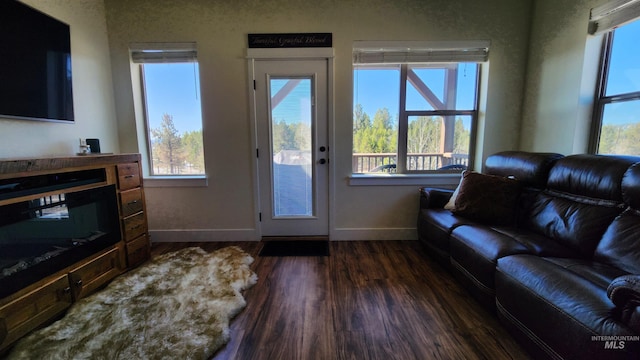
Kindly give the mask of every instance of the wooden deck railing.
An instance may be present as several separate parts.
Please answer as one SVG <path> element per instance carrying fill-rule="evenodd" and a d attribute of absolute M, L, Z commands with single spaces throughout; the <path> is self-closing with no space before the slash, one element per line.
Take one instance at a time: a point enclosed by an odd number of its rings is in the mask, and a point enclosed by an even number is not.
<path fill-rule="evenodd" d="M 444 166 L 451 165 L 461 165 L 468 166 L 468 155 L 464 154 L 454 154 L 447 156 L 443 154 L 425 153 L 407 154 L 407 169 L 416 171 L 427 170 L 436 170 Z M 352 168 L 354 173 L 383 172 L 395 172 L 395 166 L 398 156 L 394 153 L 359 153 L 352 156 Z"/>

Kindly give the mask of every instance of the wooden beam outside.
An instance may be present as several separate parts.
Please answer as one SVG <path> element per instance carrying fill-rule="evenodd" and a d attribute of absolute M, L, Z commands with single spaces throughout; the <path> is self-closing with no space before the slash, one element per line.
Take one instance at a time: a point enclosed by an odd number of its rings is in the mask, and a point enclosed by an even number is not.
<path fill-rule="evenodd" d="M 438 98 L 423 81 L 419 77 L 412 69 L 408 69 L 407 74 L 407 80 L 411 83 L 427 102 L 433 106 L 434 110 L 445 110 L 445 104 L 441 101 Z"/>
<path fill-rule="evenodd" d="M 295 88 L 303 79 L 290 79 L 276 94 L 272 96 L 271 101 L 271 110 L 273 111 Z"/>
<path fill-rule="evenodd" d="M 449 68 L 445 70 L 445 79 L 444 90 L 445 104 L 444 102 L 445 109 L 450 110 L 455 109 L 455 105 L 457 97 L 457 68 Z M 443 140 L 442 149 L 444 154 L 452 153 L 454 149 L 455 123 L 455 116 L 445 116 L 444 118 L 443 135 L 442 133 Z M 450 165 L 442 163 L 444 165 Z"/>

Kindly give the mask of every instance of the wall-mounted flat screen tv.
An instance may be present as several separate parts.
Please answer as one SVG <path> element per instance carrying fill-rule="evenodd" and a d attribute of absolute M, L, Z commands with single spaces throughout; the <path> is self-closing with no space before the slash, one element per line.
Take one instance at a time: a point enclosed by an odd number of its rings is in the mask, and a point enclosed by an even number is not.
<path fill-rule="evenodd" d="M 70 29 L 68 25 L 20 2 L 13 0 L 0 0 L 0 118 L 70 122 L 74 122 L 70 42 Z"/>

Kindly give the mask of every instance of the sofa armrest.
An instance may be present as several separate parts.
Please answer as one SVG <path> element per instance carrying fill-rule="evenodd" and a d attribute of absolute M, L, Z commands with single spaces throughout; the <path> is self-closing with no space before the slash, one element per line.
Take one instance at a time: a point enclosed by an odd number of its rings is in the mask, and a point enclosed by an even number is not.
<path fill-rule="evenodd" d="M 620 313 L 620 317 L 621 321 L 634 330 L 640 333 L 640 275 L 623 275 L 613 280 L 607 290 L 607 294 Z"/>
<path fill-rule="evenodd" d="M 435 188 L 423 187 L 419 189 L 420 191 L 420 209 L 437 208 L 443 208 L 447 203 L 451 197 L 454 191 L 452 190 Z"/>
<path fill-rule="evenodd" d="M 640 275 L 624 275 L 619 277 L 618 277 L 612 281 L 607 290 L 607 294 L 608 296 L 616 306 L 624 306 L 630 302 L 636 303 L 636 305 L 640 305 Z"/>

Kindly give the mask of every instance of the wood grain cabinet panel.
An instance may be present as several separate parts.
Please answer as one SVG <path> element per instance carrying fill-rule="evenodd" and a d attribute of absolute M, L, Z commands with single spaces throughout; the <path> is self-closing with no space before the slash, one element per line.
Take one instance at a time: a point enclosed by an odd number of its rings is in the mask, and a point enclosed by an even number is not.
<path fill-rule="evenodd" d="M 124 191 L 120 193 L 121 207 L 121 212 L 123 217 L 127 217 L 136 213 L 143 211 L 143 204 L 142 191 L 139 187 L 131 190 Z"/>
<path fill-rule="evenodd" d="M 142 187 L 141 174 L 139 163 L 122 163 L 117 165 L 118 185 L 122 230 L 122 236 L 126 243 L 126 254 L 128 266 L 136 266 L 147 260 L 150 255 L 150 247 L 146 214 L 144 200 L 144 192 Z"/>
<path fill-rule="evenodd" d="M 145 214 L 142 212 L 138 213 L 138 214 L 128 217 L 123 220 L 124 236 L 126 242 L 131 241 L 137 238 L 143 234 L 147 232 L 147 224 Z"/>
<path fill-rule="evenodd" d="M 128 266 L 131 267 L 135 267 L 147 260 L 150 256 L 150 251 L 151 249 L 148 237 L 146 234 L 142 236 L 131 241 L 126 243 L 126 247 Z"/>
<path fill-rule="evenodd" d="M 135 188 L 140 186 L 141 182 L 139 167 L 138 163 L 128 163 L 124 164 L 117 164 L 118 184 L 119 189 L 122 191 Z"/>
<path fill-rule="evenodd" d="M 43 324 L 64 311 L 70 306 L 73 300 L 67 276 L 63 274 L 53 280 L 18 298 L 0 307 L 0 323 L 4 329 L 0 334 L 0 349 L 4 348 L 26 334 L 33 329 Z"/>
<path fill-rule="evenodd" d="M 93 292 L 97 289 L 104 285 L 116 276 L 122 273 L 126 268 L 123 245 L 119 244 L 110 250 L 69 273 L 69 279 L 75 301 Z"/>

